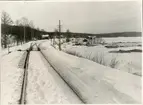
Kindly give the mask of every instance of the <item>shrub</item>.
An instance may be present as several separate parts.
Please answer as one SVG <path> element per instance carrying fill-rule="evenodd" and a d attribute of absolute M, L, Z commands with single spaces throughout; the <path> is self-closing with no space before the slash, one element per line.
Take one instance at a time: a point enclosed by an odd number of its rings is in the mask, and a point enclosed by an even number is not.
<path fill-rule="evenodd" d="M 118 62 L 116 58 L 112 58 L 109 65 L 111 68 L 116 68 L 119 63 L 119 60 Z"/>
<path fill-rule="evenodd" d="M 106 66 L 105 57 L 103 53 L 99 54 L 97 54 L 92 58 L 90 59 L 95 62 Z"/>
<path fill-rule="evenodd" d="M 94 56 L 92 58 L 92 52 L 85 57 L 86 56 L 83 56 L 79 53 L 75 51 L 67 51 L 69 50 L 65 51 L 66 53 L 76 56 L 88 59 L 93 61 L 102 65 L 111 67 L 112 68 L 116 68 L 119 63 L 119 62 L 116 58 L 112 58 L 109 63 L 109 65 L 105 60 L 105 58 L 104 53 L 98 53 Z"/>
<path fill-rule="evenodd" d="M 133 74 L 138 76 L 142 76 L 142 74 L 138 73 L 133 73 Z"/>
<path fill-rule="evenodd" d="M 87 42 L 87 39 L 84 39 L 83 42 Z"/>
<path fill-rule="evenodd" d="M 70 42 L 70 39 L 68 38 L 66 38 L 66 42 Z"/>
<path fill-rule="evenodd" d="M 85 58 L 91 60 L 92 52 L 85 57 Z"/>
<path fill-rule="evenodd" d="M 65 52 L 72 55 L 80 57 L 84 57 L 79 53 L 78 53 L 75 51 L 70 51 L 66 50 Z"/>

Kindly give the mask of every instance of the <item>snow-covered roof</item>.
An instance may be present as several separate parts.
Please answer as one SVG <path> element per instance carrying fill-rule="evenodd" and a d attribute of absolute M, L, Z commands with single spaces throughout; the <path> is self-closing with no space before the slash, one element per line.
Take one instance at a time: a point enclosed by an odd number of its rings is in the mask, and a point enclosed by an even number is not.
<path fill-rule="evenodd" d="M 46 35 L 42 35 L 42 38 L 49 37 L 49 35 L 47 33 Z"/>

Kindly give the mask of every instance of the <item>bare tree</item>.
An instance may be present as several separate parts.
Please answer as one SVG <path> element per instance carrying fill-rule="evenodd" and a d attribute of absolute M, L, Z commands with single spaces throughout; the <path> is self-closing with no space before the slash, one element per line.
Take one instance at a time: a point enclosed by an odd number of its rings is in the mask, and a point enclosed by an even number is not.
<path fill-rule="evenodd" d="M 70 34 L 71 36 L 69 29 L 67 29 L 66 34 L 66 42 L 69 42 L 70 40 L 70 36 L 71 38 Z"/>
<path fill-rule="evenodd" d="M 45 32 L 45 30 L 43 29 L 40 30 L 43 32 Z"/>
<path fill-rule="evenodd" d="M 35 28 L 33 21 L 31 21 L 30 20 L 29 25 L 31 28 L 31 40 L 33 40 L 34 34 L 34 26 Z"/>
<path fill-rule="evenodd" d="M 25 26 L 29 26 L 29 21 L 26 17 L 22 17 L 20 20 L 22 25 Z"/>
<path fill-rule="evenodd" d="M 29 23 L 29 25 L 32 29 L 33 28 L 35 27 L 33 22 L 32 19 Z"/>
<path fill-rule="evenodd" d="M 2 24 L 6 24 L 9 25 L 13 23 L 13 22 L 10 16 L 7 12 L 3 11 L 2 10 L 1 20 Z"/>
<path fill-rule="evenodd" d="M 15 23 L 18 27 L 21 23 L 20 22 L 20 21 L 21 20 L 16 20 Z"/>
<path fill-rule="evenodd" d="M 58 30 L 56 28 L 54 31 L 53 41 L 53 45 L 57 44 L 55 38 L 56 40 L 56 36 L 58 36 Z"/>
<path fill-rule="evenodd" d="M 20 34 L 20 35 L 16 37 L 17 45 L 19 44 L 19 40 L 21 44 L 21 46 L 23 42 L 22 38 L 23 40 L 23 36 L 20 36 L 23 34 Z M 23 27 L 22 20 L 20 19 L 15 21 L 15 25 Z M 20 27 L 20 30 L 21 31 L 24 31 L 22 30 L 21 29 Z"/>
<path fill-rule="evenodd" d="M 3 11 L 2 10 L 1 21 L 1 22 L 4 26 L 3 31 L 2 29 L 3 33 L 2 35 L 3 41 L 2 39 L 4 46 L 4 48 L 7 48 L 7 41 L 8 35 L 7 30 L 8 30 L 6 26 L 12 24 L 13 22 L 10 16 L 7 12 Z"/>
<path fill-rule="evenodd" d="M 24 27 L 29 26 L 29 22 L 27 18 L 26 17 L 22 17 L 21 19 L 21 23 L 23 27 L 24 31 L 24 44 L 26 41 L 26 28 Z"/>

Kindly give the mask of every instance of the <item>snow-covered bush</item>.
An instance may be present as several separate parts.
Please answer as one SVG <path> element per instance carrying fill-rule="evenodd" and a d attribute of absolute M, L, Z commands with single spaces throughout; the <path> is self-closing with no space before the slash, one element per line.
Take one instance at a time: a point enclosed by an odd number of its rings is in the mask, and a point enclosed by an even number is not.
<path fill-rule="evenodd" d="M 105 42 L 105 40 L 101 38 L 95 37 L 96 36 L 92 37 L 89 37 L 87 43 L 87 45 L 93 45 L 100 44 L 104 44 Z"/>
<path fill-rule="evenodd" d="M 98 54 L 98 53 L 94 56 L 92 58 L 90 53 L 88 57 L 86 57 L 86 58 L 95 62 L 106 66 L 105 58 L 103 53 Z"/>
<path fill-rule="evenodd" d="M 118 58 L 112 58 L 109 65 L 110 65 L 111 68 L 116 68 L 116 67 L 119 63 L 120 62 L 116 59 Z"/>
<path fill-rule="evenodd" d="M 84 57 L 79 53 L 78 53 L 75 51 L 70 51 L 66 50 L 65 52 L 72 55 L 80 57 Z"/>
<path fill-rule="evenodd" d="M 66 38 L 66 42 L 70 42 L 70 38 Z"/>
<path fill-rule="evenodd" d="M 90 56 L 93 54 L 91 53 L 88 55 L 86 57 L 79 53 L 75 51 L 66 50 L 65 52 L 72 55 L 84 58 L 91 60 L 102 65 L 111 67 L 112 68 L 116 68 L 119 63 L 119 62 L 116 57 L 112 58 L 110 59 L 112 60 L 108 60 L 111 62 L 107 62 L 105 59 L 104 53 L 98 53 L 93 56 Z"/>

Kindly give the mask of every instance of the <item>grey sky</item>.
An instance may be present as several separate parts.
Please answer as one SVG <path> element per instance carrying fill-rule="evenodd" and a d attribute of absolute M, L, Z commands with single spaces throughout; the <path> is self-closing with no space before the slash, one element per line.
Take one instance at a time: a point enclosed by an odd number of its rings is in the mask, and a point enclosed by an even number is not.
<path fill-rule="evenodd" d="M 12 2 L 6 2 L 0 3 L 0 8 L 5 11 L 8 12 L 13 20 L 19 19 L 24 16 L 28 18 L 29 20 L 33 20 L 35 25 L 48 31 L 53 31 L 56 27 L 57 29 L 58 21 L 60 19 L 62 23 L 62 30 L 65 31 L 66 29 L 70 29 L 70 31 L 77 32 L 99 33 L 113 32 L 134 31 L 141 31 L 141 4 L 140 2 L 132 1 L 124 1 L 116 2 L 118 1 L 114 2 L 58 2 Z"/>

